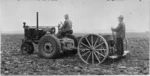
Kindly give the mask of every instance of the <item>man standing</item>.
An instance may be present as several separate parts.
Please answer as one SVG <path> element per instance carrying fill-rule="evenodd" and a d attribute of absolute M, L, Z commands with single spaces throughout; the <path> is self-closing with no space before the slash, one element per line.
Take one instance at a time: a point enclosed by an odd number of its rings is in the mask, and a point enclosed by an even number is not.
<path fill-rule="evenodd" d="M 64 16 L 65 20 L 63 25 L 62 23 L 62 26 L 59 30 L 58 34 L 56 35 L 59 37 L 63 36 L 67 33 L 73 34 L 71 33 L 73 33 L 72 26 L 72 22 L 69 18 L 69 16 L 70 15 L 66 14 Z"/>
<path fill-rule="evenodd" d="M 116 32 L 116 45 L 117 53 L 118 57 L 120 57 L 124 54 L 124 50 L 123 41 L 125 37 L 125 23 L 123 22 L 123 18 L 124 19 L 122 15 L 121 14 L 118 18 L 119 23 L 117 27 L 115 28 L 112 27 L 111 29 L 113 29 L 111 30 Z"/>

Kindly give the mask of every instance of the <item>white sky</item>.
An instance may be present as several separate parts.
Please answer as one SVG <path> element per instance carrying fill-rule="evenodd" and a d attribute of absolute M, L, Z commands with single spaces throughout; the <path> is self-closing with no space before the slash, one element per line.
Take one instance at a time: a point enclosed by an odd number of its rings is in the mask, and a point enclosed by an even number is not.
<path fill-rule="evenodd" d="M 139 2 L 139 0 L 124 0 L 118 1 L 120 0 L 115 1 L 99 0 L 53 0 L 55 1 L 49 0 L 19 0 L 21 1 L 15 0 L 1 0 L 0 3 L 0 29 L 2 33 L 23 33 L 24 31 L 22 22 L 26 21 L 29 26 L 36 26 L 36 13 L 38 10 L 39 14 L 39 26 L 52 26 L 56 25 L 61 22 L 60 21 L 64 22 L 64 14 L 68 13 L 73 23 L 73 26 L 74 32 L 89 33 L 109 33 L 111 32 L 110 28 L 113 27 L 111 26 L 116 27 L 118 23 L 117 17 L 120 15 L 123 15 L 125 19 L 124 20 L 124 21 L 126 25 L 126 31 L 129 32 L 142 32 L 149 31 L 150 11 L 150 4 L 147 0 Z"/>

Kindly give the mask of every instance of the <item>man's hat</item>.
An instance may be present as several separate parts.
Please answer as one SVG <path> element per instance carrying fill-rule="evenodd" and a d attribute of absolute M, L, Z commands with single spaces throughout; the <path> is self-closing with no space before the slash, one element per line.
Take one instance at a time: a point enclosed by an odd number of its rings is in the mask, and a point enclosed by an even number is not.
<path fill-rule="evenodd" d="M 69 18 L 69 15 L 67 14 L 64 15 L 65 18 Z"/>
<path fill-rule="evenodd" d="M 121 14 L 118 18 L 124 19 L 122 18 L 124 18 Z"/>
<path fill-rule="evenodd" d="M 69 17 L 69 15 L 67 14 L 65 14 L 64 17 Z"/>

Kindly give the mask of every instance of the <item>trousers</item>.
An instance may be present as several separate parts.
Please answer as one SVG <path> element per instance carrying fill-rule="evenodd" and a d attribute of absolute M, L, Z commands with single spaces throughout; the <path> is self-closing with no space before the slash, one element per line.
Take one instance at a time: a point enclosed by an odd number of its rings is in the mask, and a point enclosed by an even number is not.
<path fill-rule="evenodd" d="M 119 37 L 120 38 L 116 38 L 116 44 L 117 54 L 121 56 L 124 54 L 124 49 L 123 38 Z"/>

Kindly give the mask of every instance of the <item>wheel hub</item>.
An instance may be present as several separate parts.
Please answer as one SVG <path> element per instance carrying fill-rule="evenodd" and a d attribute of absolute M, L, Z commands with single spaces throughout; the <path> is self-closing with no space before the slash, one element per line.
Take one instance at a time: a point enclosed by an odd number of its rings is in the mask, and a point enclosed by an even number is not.
<path fill-rule="evenodd" d="M 95 51 L 95 49 L 92 45 L 91 50 L 91 51 Z"/>
<path fill-rule="evenodd" d="M 23 47 L 23 51 L 27 51 L 27 47 Z"/>
<path fill-rule="evenodd" d="M 44 45 L 44 51 L 47 53 L 51 53 L 53 51 L 53 47 L 51 43 L 52 42 L 46 42 Z"/>

